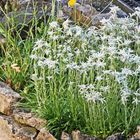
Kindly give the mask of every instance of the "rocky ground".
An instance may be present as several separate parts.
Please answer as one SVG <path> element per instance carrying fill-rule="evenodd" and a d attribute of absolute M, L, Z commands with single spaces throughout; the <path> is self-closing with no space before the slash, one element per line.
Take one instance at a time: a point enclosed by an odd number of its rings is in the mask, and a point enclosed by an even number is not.
<path fill-rule="evenodd" d="M 26 110 L 21 109 L 17 107 L 16 106 L 18 102 L 21 98 L 19 94 L 15 92 L 9 87 L 4 83 L 0 82 L 0 140 L 56 140 L 48 131 L 45 127 L 46 123 L 47 123 L 46 120 L 41 119 L 36 116 L 28 111 Z"/>

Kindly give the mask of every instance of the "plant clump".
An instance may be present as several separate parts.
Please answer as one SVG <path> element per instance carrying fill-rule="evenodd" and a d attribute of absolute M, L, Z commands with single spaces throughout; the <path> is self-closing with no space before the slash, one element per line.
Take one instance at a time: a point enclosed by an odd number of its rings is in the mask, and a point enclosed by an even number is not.
<path fill-rule="evenodd" d="M 37 40 L 34 45 L 31 53 L 31 57 L 33 73 L 31 77 L 33 82 L 34 88 L 33 92 L 36 100 L 29 102 L 36 107 L 35 111 L 48 120 L 48 127 L 56 133 L 64 131 L 70 131 L 77 129 L 89 134 L 105 137 L 109 134 L 115 131 L 120 131 L 126 134 L 136 125 L 139 123 L 140 89 L 139 85 L 140 63 L 140 44 L 139 40 L 140 32 L 140 27 L 137 21 L 131 18 L 117 18 L 116 14 L 117 8 L 113 7 L 111 10 L 112 16 L 108 19 L 103 19 L 102 21 L 103 25 L 97 30 L 95 26 L 87 29 L 83 29 L 76 25 L 70 25 L 64 22 L 62 27 L 55 21 L 49 23 L 46 37 L 42 39 Z M 132 16 L 136 16 L 140 14 L 139 8 Z"/>
<path fill-rule="evenodd" d="M 140 116 L 140 63 L 140 27 L 139 22 L 140 8 L 137 8 L 135 13 L 125 18 L 118 18 L 116 14 L 119 8 L 115 7 L 112 7 L 110 13 L 110 18 L 101 20 L 102 25 L 98 28 L 94 26 L 87 28 L 83 28 L 75 24 L 71 24 L 68 19 L 60 25 L 55 17 L 55 0 L 52 3 L 52 13 L 53 17 L 44 22 L 38 24 L 38 21 L 35 14 L 32 19 L 32 23 L 24 39 L 19 35 L 24 26 L 24 22 L 14 37 L 12 34 L 13 29 L 19 24 L 12 20 L 11 25 L 7 30 L 0 24 L 0 33 L 3 34 L 6 39 L 5 45 L 1 44 L 0 61 L 0 78 L 17 91 L 20 91 L 23 98 L 21 103 L 22 107 L 31 109 L 31 110 L 47 120 L 48 124 L 47 126 L 49 130 L 59 138 L 62 131 L 70 133 L 74 130 L 79 130 L 83 133 L 104 138 L 116 131 L 127 135 L 133 130 L 136 125 L 140 124 L 139 116 Z"/>

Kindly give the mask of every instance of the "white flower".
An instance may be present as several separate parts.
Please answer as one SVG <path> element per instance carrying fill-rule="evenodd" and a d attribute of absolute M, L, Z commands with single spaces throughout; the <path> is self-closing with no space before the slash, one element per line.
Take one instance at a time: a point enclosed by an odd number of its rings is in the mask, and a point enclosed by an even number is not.
<path fill-rule="evenodd" d="M 77 86 L 81 89 L 79 91 L 81 95 L 83 95 L 87 93 L 88 93 L 88 89 L 86 85 L 82 84 L 84 85 L 79 85 Z"/>
<path fill-rule="evenodd" d="M 38 79 L 38 78 L 37 74 L 33 74 L 32 73 L 31 78 L 33 81 L 37 81 Z"/>
<path fill-rule="evenodd" d="M 137 26 L 136 27 L 136 31 L 140 33 L 140 25 L 139 25 Z"/>
<path fill-rule="evenodd" d="M 114 15 L 116 15 L 116 13 L 121 9 L 117 6 L 114 6 L 110 7 L 110 13 L 112 13 L 112 17 Z"/>
<path fill-rule="evenodd" d="M 103 92 L 107 92 L 109 90 L 109 86 L 101 86 L 100 88 Z"/>
<path fill-rule="evenodd" d="M 134 98 L 133 99 L 132 104 L 134 104 L 138 105 L 140 102 L 140 100 L 136 97 Z"/>
<path fill-rule="evenodd" d="M 71 53 L 66 54 L 68 55 L 68 58 L 72 58 L 74 55 Z"/>
<path fill-rule="evenodd" d="M 99 22 L 103 23 L 101 24 L 104 25 L 109 22 L 109 19 L 104 18 Z"/>
<path fill-rule="evenodd" d="M 99 100 L 99 102 L 104 103 L 105 101 L 105 99 L 103 98 L 101 93 L 95 91 L 91 91 L 93 92 L 89 92 L 88 94 L 85 94 L 85 97 L 87 101 L 92 101 L 94 103 L 98 102 Z"/>
<path fill-rule="evenodd" d="M 96 79 L 96 81 L 100 81 L 103 80 L 102 76 L 97 76 Z"/>
<path fill-rule="evenodd" d="M 80 50 L 78 48 L 75 52 L 76 55 L 79 55 L 80 54 Z"/>
<path fill-rule="evenodd" d="M 51 29 L 59 27 L 58 23 L 55 21 L 52 22 L 48 24 L 51 26 L 49 26 L 50 28 Z"/>
<path fill-rule="evenodd" d="M 36 51 L 42 49 L 44 45 L 44 41 L 40 39 L 41 40 L 38 40 L 36 41 L 34 46 L 33 51 Z"/>
<path fill-rule="evenodd" d="M 134 72 L 130 69 L 126 68 L 122 68 L 122 73 L 121 71 L 122 75 L 132 75 L 133 73 Z"/>
<path fill-rule="evenodd" d="M 139 95 L 140 97 L 140 89 L 139 87 L 135 93 L 134 91 L 134 95 L 138 97 Z"/>
<path fill-rule="evenodd" d="M 69 84 L 71 86 L 76 82 L 74 82 L 70 81 Z"/>
<path fill-rule="evenodd" d="M 95 89 L 95 85 L 91 84 L 89 84 L 88 86 L 87 84 L 87 89 L 91 90 Z"/>
<path fill-rule="evenodd" d="M 128 98 L 132 93 L 131 89 L 130 91 L 127 87 L 122 89 L 121 90 L 121 96 L 122 104 L 126 105 L 125 104 L 127 103 L 128 99 Z"/>
<path fill-rule="evenodd" d="M 47 76 L 47 79 L 50 81 L 53 77 L 54 76 Z"/>
<path fill-rule="evenodd" d="M 127 105 L 126 104 L 128 100 L 128 97 L 130 96 L 127 95 L 121 95 L 121 100 L 123 105 Z"/>
<path fill-rule="evenodd" d="M 45 51 L 46 56 L 47 55 L 49 55 L 51 51 L 47 49 Z"/>
<path fill-rule="evenodd" d="M 101 67 L 105 67 L 106 63 L 98 60 L 96 63 L 97 68 Z"/>
<path fill-rule="evenodd" d="M 71 69 L 79 70 L 80 67 L 74 62 L 73 63 L 67 64 L 66 68 L 67 66 L 67 68 L 73 70 Z"/>
<path fill-rule="evenodd" d="M 80 68 L 83 70 L 87 70 L 86 69 L 88 70 L 89 66 L 88 63 L 84 62 L 81 62 Z"/>
<path fill-rule="evenodd" d="M 59 39 L 59 36 L 55 35 L 54 35 L 50 38 L 54 41 Z"/>
<path fill-rule="evenodd" d="M 48 59 L 40 60 L 38 62 L 38 66 L 43 67 L 49 66 L 47 67 L 50 69 L 54 69 L 56 64 L 56 61 L 50 60 L 52 59 L 46 58 Z"/>
<path fill-rule="evenodd" d="M 135 16 L 139 18 L 140 18 L 140 7 L 137 7 L 136 9 L 135 7 L 135 11 L 132 15 L 131 13 L 131 17 Z"/>
<path fill-rule="evenodd" d="M 128 46 L 128 44 L 129 46 L 131 42 L 132 44 L 132 41 L 127 39 L 125 39 L 122 45 Z"/>
<path fill-rule="evenodd" d="M 76 34 L 75 32 L 75 37 L 77 37 L 81 35 L 82 33 L 82 28 L 78 26 L 76 26 L 75 28 Z"/>
<path fill-rule="evenodd" d="M 66 35 L 71 36 L 73 35 L 71 28 L 70 28 L 66 31 Z"/>
<path fill-rule="evenodd" d="M 30 57 L 32 59 L 36 59 L 34 60 L 38 59 L 37 55 L 31 54 Z"/>
<path fill-rule="evenodd" d="M 40 46 L 44 45 L 44 41 L 41 39 L 40 39 L 35 42 L 35 46 Z"/>
<path fill-rule="evenodd" d="M 67 20 L 63 22 L 62 27 L 63 25 L 64 30 L 67 30 L 69 28 L 69 24 L 70 22 L 68 18 Z"/>
<path fill-rule="evenodd" d="M 86 89 L 87 89 L 87 86 L 83 84 L 84 85 L 78 85 L 78 86 L 81 90 Z"/>

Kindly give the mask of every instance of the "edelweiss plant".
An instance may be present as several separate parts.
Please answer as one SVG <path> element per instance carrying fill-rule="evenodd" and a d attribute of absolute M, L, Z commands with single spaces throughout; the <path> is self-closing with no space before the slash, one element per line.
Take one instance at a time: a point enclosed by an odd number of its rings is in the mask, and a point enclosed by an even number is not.
<path fill-rule="evenodd" d="M 95 26 L 88 29 L 82 29 L 81 27 L 74 25 L 69 25 L 68 22 L 63 24 L 64 28 L 59 25 L 55 20 L 48 25 L 48 33 L 47 37 L 36 41 L 32 51 L 31 57 L 33 66 L 34 73 L 31 77 L 34 85 L 34 95 L 37 102 L 34 103 L 37 112 L 48 120 L 48 125 L 52 131 L 60 132 L 60 130 L 67 131 L 71 131 L 75 129 L 78 129 L 86 133 L 105 137 L 110 133 L 116 131 L 120 131 L 128 134 L 129 130 L 140 123 L 139 117 L 140 115 L 140 78 L 139 80 L 140 72 L 140 27 L 138 21 L 131 18 L 132 17 L 122 18 L 117 18 L 116 13 L 116 8 L 111 9 L 112 16 L 108 19 L 102 19 L 103 26 L 97 30 Z M 140 11 L 138 8 L 134 15 L 140 15 Z"/>

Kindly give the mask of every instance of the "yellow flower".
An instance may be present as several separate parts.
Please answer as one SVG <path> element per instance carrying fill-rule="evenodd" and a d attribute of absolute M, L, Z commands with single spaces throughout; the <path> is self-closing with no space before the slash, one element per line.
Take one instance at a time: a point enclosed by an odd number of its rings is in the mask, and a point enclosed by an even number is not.
<path fill-rule="evenodd" d="M 74 6 L 76 2 L 76 0 L 69 0 L 68 5 L 70 7 L 74 7 Z"/>

